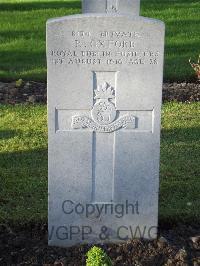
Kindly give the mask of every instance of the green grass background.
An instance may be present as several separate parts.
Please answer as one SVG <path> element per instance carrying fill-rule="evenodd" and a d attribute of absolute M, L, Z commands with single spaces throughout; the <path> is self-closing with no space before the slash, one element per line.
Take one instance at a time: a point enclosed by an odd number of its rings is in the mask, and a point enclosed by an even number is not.
<path fill-rule="evenodd" d="M 0 223 L 23 224 L 27 222 L 34 222 L 47 221 L 47 132 L 46 105 L 40 105 L 33 106 L 29 105 L 10 106 L 2 105 L 0 115 L 0 174 L 1 180 L 0 184 L 1 188 L 0 199 Z M 200 218 L 200 202 L 199 198 L 200 192 L 200 150 L 199 117 L 200 103 L 185 104 L 177 103 L 167 103 L 163 105 L 162 116 L 161 153 L 160 184 L 160 192 L 159 215 L 160 222 L 172 223 L 177 222 L 192 223 L 199 222 Z"/>
<path fill-rule="evenodd" d="M 77 0 L 71 1 L 65 0 L 0 0 L 0 81 L 12 80 L 21 78 L 29 80 L 39 80 L 46 81 L 45 35 L 45 26 L 46 20 L 50 18 L 79 13 L 81 12 L 81 2 Z M 191 80 L 196 77 L 188 62 L 190 56 L 195 62 L 200 52 L 200 43 L 199 39 L 200 29 L 200 1 L 196 0 L 141 0 L 141 15 L 162 20 L 166 23 L 166 37 L 165 66 L 164 77 L 165 81 L 174 81 Z"/>

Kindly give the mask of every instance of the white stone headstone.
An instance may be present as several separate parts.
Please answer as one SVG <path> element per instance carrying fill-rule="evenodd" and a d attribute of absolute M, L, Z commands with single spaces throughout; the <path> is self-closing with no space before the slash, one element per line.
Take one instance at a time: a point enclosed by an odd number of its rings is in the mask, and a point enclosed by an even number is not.
<path fill-rule="evenodd" d="M 133 16 L 134 15 L 139 15 L 140 7 L 140 0 L 83 0 L 82 7 L 82 12 L 85 13 L 104 13 L 129 14 Z"/>
<path fill-rule="evenodd" d="M 132 238 L 144 237 L 150 239 L 157 237 L 158 212 L 159 168 L 160 134 L 160 122 L 162 90 L 164 44 L 164 24 L 160 21 L 139 16 L 139 0 L 83 0 L 83 7 L 85 14 L 64 17 L 48 20 L 47 26 L 48 101 L 49 161 L 49 244 L 59 246 L 69 246 L 80 243 L 120 242 Z"/>

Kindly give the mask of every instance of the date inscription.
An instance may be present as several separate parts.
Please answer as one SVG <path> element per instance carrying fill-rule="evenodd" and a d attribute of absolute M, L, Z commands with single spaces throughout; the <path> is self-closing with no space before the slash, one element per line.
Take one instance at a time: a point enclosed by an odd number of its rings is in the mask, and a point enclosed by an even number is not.
<path fill-rule="evenodd" d="M 136 32 L 106 31 L 102 31 L 94 34 L 94 33 L 87 31 L 73 31 L 69 33 L 69 37 L 71 41 L 70 47 L 56 48 L 49 51 L 50 62 L 55 65 L 61 65 L 66 64 L 70 65 L 74 64 L 79 65 L 145 65 L 158 65 L 159 63 L 160 52 L 156 50 L 152 50 L 148 48 L 141 48 L 141 42 L 142 42 L 149 38 L 143 33 Z"/>

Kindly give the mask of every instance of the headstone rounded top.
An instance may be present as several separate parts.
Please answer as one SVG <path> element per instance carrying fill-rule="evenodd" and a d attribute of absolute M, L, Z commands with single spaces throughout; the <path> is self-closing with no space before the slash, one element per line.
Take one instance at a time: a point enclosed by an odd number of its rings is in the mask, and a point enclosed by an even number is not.
<path fill-rule="evenodd" d="M 120 14 L 135 15 L 139 15 L 140 7 L 140 0 L 82 0 L 82 13 L 107 13 Z"/>

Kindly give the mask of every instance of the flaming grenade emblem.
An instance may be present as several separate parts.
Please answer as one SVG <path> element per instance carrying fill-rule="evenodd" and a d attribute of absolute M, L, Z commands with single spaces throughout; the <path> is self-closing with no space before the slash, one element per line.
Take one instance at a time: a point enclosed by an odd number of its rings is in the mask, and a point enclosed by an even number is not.
<path fill-rule="evenodd" d="M 115 94 L 114 89 L 106 82 L 101 85 L 98 86 L 97 90 L 95 90 L 95 95 L 94 100 L 95 98 L 96 102 L 91 112 L 92 117 L 95 122 L 101 125 L 107 125 L 111 123 L 115 120 L 116 116 L 116 112 L 115 105 L 110 101 L 115 98 Z"/>
<path fill-rule="evenodd" d="M 119 111 L 116 110 L 114 101 L 115 97 L 115 92 L 114 88 L 110 86 L 107 82 L 105 82 L 98 86 L 94 93 L 94 105 L 91 111 L 90 115 L 76 115 L 72 117 L 72 128 L 75 129 L 87 128 L 93 131 L 106 133 L 110 133 L 123 128 L 127 128 L 128 126 L 132 126 L 132 128 L 135 128 L 135 117 L 132 115 L 127 114 L 127 115 L 120 116 Z M 117 119 L 117 111 L 119 118 Z"/>

